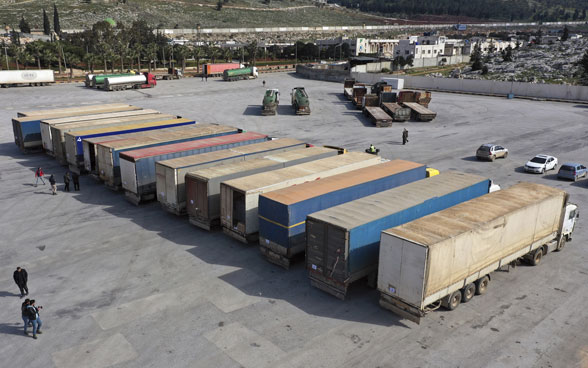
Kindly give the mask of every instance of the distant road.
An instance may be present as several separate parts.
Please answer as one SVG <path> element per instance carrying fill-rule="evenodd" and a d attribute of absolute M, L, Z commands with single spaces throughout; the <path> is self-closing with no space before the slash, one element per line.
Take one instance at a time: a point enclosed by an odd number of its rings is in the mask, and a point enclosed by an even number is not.
<path fill-rule="evenodd" d="M 419 23 L 420 24 L 376 25 L 352 26 L 321 26 L 299 27 L 271 27 L 247 28 L 243 27 L 227 28 L 203 28 L 199 30 L 195 29 L 160 29 L 155 31 L 163 32 L 164 34 L 174 36 L 194 34 L 210 35 L 244 33 L 289 33 L 293 32 L 302 33 L 339 32 L 356 31 L 369 31 L 374 32 L 392 30 L 419 29 L 426 30 L 452 28 L 456 23 L 425 24 Z M 540 26 L 552 26 L 575 25 L 587 24 L 588 22 L 584 21 L 570 21 L 566 22 L 506 22 L 502 23 L 498 22 L 486 23 L 462 23 L 469 27 L 498 28 Z M 81 32 L 84 29 L 68 29 L 63 31 L 69 33 Z"/>

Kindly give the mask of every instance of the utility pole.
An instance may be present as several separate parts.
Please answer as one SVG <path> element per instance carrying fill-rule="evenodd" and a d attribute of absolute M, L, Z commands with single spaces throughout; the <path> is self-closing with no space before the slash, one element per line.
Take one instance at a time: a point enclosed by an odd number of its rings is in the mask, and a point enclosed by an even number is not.
<path fill-rule="evenodd" d="M 6 61 L 6 66 L 7 70 L 10 70 L 9 65 L 7 51 L 8 47 L 6 46 L 2 47 L 4 48 Z"/>
<path fill-rule="evenodd" d="M 297 41 L 295 41 L 295 65 L 296 65 L 298 61 L 297 54 Z"/>

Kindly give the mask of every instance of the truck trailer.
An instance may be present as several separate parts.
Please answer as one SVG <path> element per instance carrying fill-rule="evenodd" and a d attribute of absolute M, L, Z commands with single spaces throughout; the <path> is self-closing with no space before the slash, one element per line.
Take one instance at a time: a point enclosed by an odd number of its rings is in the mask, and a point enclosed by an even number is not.
<path fill-rule="evenodd" d="M 144 73 L 130 76 L 110 77 L 106 78 L 104 82 L 103 89 L 106 91 L 118 91 L 128 89 L 137 89 L 152 88 L 156 86 L 157 82 L 155 77 L 152 73 L 145 72 Z"/>
<path fill-rule="evenodd" d="M 305 222 L 307 215 L 331 207 L 415 181 L 426 178 L 426 169 L 425 165 L 402 160 L 393 160 L 384 163 L 348 172 L 263 194 L 259 197 L 259 243 L 262 254 L 271 262 L 287 269 L 295 256 L 304 252 L 306 244 Z"/>
<path fill-rule="evenodd" d="M 369 282 L 374 288 L 378 267 L 378 256 L 381 231 L 416 219 L 488 193 L 491 180 L 475 175 L 451 171 L 447 171 L 435 176 L 417 181 L 307 215 L 306 224 L 306 259 L 311 285 L 331 294 L 344 300 L 349 284 L 367 276 Z"/>
<path fill-rule="evenodd" d="M 306 147 L 306 143 L 290 138 L 284 138 L 265 142 L 253 144 L 189 156 L 160 161 L 156 162 L 156 187 L 157 199 L 165 210 L 177 215 L 184 215 L 186 212 L 186 198 L 185 177 L 187 173 L 200 169 L 212 166 L 220 166 L 235 162 L 240 162 L 267 155 Z"/>
<path fill-rule="evenodd" d="M 187 208 L 190 223 L 201 228 L 209 231 L 214 227 L 220 226 L 220 188 L 221 182 L 260 173 L 267 172 L 337 155 L 339 152 L 335 149 L 319 147 L 309 147 L 286 152 L 274 153 L 262 158 L 255 158 L 247 161 L 211 167 L 190 172 L 185 177 Z"/>
<path fill-rule="evenodd" d="M 457 308 L 460 304 L 486 292 L 492 272 L 521 258 L 525 259 L 532 265 L 539 264 L 543 256 L 550 252 L 562 249 L 571 238 L 578 215 L 578 206 L 569 202 L 567 193 L 562 190 L 539 184 L 523 182 L 511 187 L 482 196 L 382 232 L 379 260 L 378 289 L 381 293 L 380 306 L 417 323 L 427 313 L 441 306 L 450 310 Z"/>
<path fill-rule="evenodd" d="M 309 97 L 304 87 L 294 87 L 291 93 L 292 106 L 296 115 L 310 115 L 311 111 L 310 108 Z"/>
<path fill-rule="evenodd" d="M 122 186 L 125 191 L 125 196 L 127 200 L 136 205 L 148 200 L 155 199 L 156 183 L 155 162 L 168 159 L 188 156 L 235 147 L 262 142 L 270 139 L 267 135 L 253 132 L 241 133 L 219 136 L 199 140 L 146 148 L 123 152 L 119 154 Z"/>
<path fill-rule="evenodd" d="M 262 103 L 262 109 L 261 113 L 263 116 L 276 115 L 277 110 L 279 103 L 279 89 L 267 89 L 264 95 Z"/>
<path fill-rule="evenodd" d="M 250 79 L 254 79 L 258 77 L 258 71 L 257 67 L 248 67 L 244 68 L 225 70 L 223 73 L 223 80 L 228 81 L 233 81 Z"/>
<path fill-rule="evenodd" d="M 344 96 L 349 100 L 351 100 L 353 92 L 353 88 L 356 82 L 357 81 L 353 78 L 346 78 L 344 81 Z"/>
<path fill-rule="evenodd" d="M 21 85 L 40 86 L 44 86 L 55 82 L 53 70 L 33 70 L 11 71 L 4 70 L 0 72 L 0 87 L 4 88 L 9 87 L 13 87 Z"/>
<path fill-rule="evenodd" d="M 259 219 L 258 214 L 258 199 L 261 194 L 287 187 L 357 169 L 378 164 L 382 162 L 380 157 L 365 153 L 351 152 L 346 154 L 340 155 L 289 167 L 270 172 L 257 174 L 241 178 L 229 180 L 221 184 L 221 225 L 225 233 L 244 243 L 258 242 Z"/>

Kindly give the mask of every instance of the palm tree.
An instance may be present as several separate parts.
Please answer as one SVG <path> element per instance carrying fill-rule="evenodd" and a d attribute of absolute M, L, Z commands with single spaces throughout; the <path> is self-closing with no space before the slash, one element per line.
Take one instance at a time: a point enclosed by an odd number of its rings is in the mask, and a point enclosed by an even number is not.
<path fill-rule="evenodd" d="M 154 63 L 156 69 L 157 67 L 157 54 L 158 48 L 157 44 L 153 43 L 150 43 L 146 48 L 146 53 L 149 59 L 149 72 L 153 71 L 152 70 L 152 63 Z"/>
<path fill-rule="evenodd" d="M 78 56 L 75 54 L 68 52 L 66 52 L 64 56 L 66 60 L 66 61 L 69 65 L 70 72 L 69 77 L 70 80 L 73 76 L 73 70 L 74 64 L 80 63 L 79 62 L 80 60 Z"/>
<path fill-rule="evenodd" d="M 182 61 L 182 73 L 184 73 L 185 72 L 186 60 L 190 55 L 191 54 L 191 50 L 186 46 L 182 45 L 176 45 L 175 48 L 174 54 L 178 60 Z"/>
<path fill-rule="evenodd" d="M 223 50 L 223 55 L 224 59 L 228 62 L 232 61 L 233 54 L 231 49 L 229 48 L 227 48 Z"/>
<path fill-rule="evenodd" d="M 28 52 L 26 50 L 23 50 L 23 55 L 21 56 L 26 69 L 27 69 L 27 65 L 35 62 L 35 58 Z"/>
<path fill-rule="evenodd" d="M 210 47 L 208 50 L 208 57 L 212 60 L 210 61 L 214 64 L 217 58 L 222 55 L 222 54 L 221 50 L 215 47 Z"/>
<path fill-rule="evenodd" d="M 142 45 L 140 44 L 135 44 L 132 49 L 135 55 L 137 61 L 138 71 L 141 72 L 141 56 L 143 52 L 144 49 Z"/>
<path fill-rule="evenodd" d="M 200 59 L 205 56 L 205 53 L 202 47 L 195 47 L 193 50 L 193 55 L 196 61 L 197 67 L 197 72 L 201 71 L 199 67 Z"/>
<path fill-rule="evenodd" d="M 56 57 L 55 53 L 51 50 L 47 48 L 45 48 L 42 53 L 41 56 L 47 67 L 47 68 L 51 68 L 51 64 L 56 61 L 57 61 L 58 57 Z"/>
<path fill-rule="evenodd" d="M 36 59 L 39 71 L 41 68 L 41 62 L 40 60 L 43 49 L 43 45 L 40 42 L 42 41 L 33 41 L 35 42 L 28 43 L 26 47 L 29 51 Z"/>

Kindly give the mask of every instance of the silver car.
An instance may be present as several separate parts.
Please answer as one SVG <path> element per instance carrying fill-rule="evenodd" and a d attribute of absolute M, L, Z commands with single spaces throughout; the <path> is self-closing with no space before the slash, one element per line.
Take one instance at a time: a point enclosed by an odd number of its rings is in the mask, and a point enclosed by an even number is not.
<path fill-rule="evenodd" d="M 505 148 L 499 145 L 491 144 L 483 144 L 477 149 L 476 154 L 476 158 L 479 160 L 488 160 L 493 161 L 497 158 L 506 158 L 508 155 L 508 149 Z"/>

